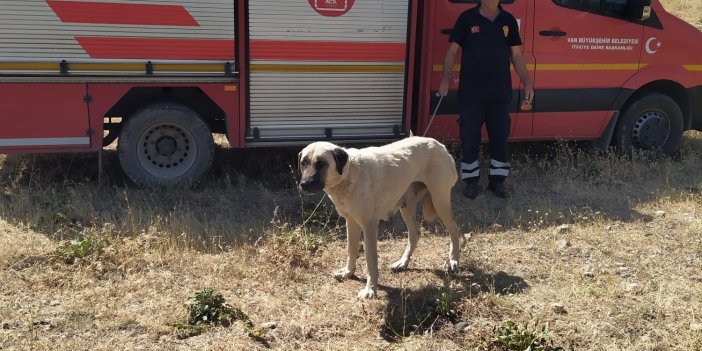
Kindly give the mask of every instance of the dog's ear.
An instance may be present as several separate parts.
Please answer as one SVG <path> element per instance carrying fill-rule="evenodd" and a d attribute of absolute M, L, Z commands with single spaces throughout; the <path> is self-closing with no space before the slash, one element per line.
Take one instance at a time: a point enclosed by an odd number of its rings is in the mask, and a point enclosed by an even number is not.
<path fill-rule="evenodd" d="M 331 151 L 331 152 L 335 160 L 336 166 L 336 168 L 339 174 L 342 174 L 344 166 L 345 166 L 348 160 L 348 156 L 347 152 L 343 149 L 339 147 L 335 148 Z"/>

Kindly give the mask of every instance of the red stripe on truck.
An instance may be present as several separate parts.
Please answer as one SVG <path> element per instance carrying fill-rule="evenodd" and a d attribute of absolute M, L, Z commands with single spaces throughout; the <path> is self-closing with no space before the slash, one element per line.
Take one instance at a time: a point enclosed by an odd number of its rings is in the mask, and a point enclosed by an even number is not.
<path fill-rule="evenodd" d="M 392 62 L 405 60 L 406 44 L 402 43 L 358 42 L 335 42 L 313 41 L 285 41 L 263 40 L 251 40 L 251 58 L 255 60 L 326 61 L 355 61 L 378 62 Z"/>
<path fill-rule="evenodd" d="M 86 51 L 90 57 L 101 59 L 163 59 L 186 60 L 234 60 L 234 40 L 198 39 L 148 38 L 125 38 L 103 37 L 79 37 L 75 38 Z"/>
<path fill-rule="evenodd" d="M 182 5 L 175 5 L 135 4 L 73 1 L 63 1 L 47 0 L 47 2 L 62 22 L 73 23 L 112 24 L 145 25 L 196 26 L 200 25 Z"/>

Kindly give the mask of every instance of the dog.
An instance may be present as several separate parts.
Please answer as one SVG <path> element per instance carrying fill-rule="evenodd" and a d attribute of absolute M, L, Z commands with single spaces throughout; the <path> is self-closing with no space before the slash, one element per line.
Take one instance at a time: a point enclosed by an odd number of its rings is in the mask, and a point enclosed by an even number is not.
<path fill-rule="evenodd" d="M 345 219 L 347 230 L 347 258 L 345 266 L 334 273 L 335 278 L 342 280 L 354 277 L 361 236 L 363 241 L 368 273 L 366 285 L 358 294 L 359 299 L 372 298 L 377 295 L 378 279 L 378 261 L 377 250 L 379 220 L 388 220 L 399 210 L 408 231 L 408 244 L 401 258 L 389 267 L 395 272 L 407 268 L 420 236 L 416 218 L 417 205 L 422 205 L 423 218 L 427 221 L 433 221 L 438 217 L 450 233 L 450 244 L 447 268 L 451 271 L 457 270 L 459 263 L 459 238 L 458 227 L 454 220 L 451 202 L 451 191 L 458 178 L 454 160 L 444 145 L 432 138 L 416 136 L 411 136 L 386 145 L 361 148 L 344 148 L 329 142 L 314 142 L 306 146 L 297 156 L 301 175 L 299 186 L 301 192 L 312 194 L 324 191 L 333 202 L 339 215 Z"/>

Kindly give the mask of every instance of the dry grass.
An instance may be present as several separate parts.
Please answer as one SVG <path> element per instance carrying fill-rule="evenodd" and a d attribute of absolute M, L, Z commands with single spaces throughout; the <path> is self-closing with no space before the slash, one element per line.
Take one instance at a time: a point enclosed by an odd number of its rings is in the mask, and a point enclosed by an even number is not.
<path fill-rule="evenodd" d="M 382 224 L 380 294 L 377 300 L 359 301 L 354 298 L 364 281 L 335 282 L 330 273 L 342 265 L 345 253 L 344 227 L 325 198 L 298 195 L 291 166 L 298 150 L 219 150 L 212 174 L 199 188 L 174 191 L 141 190 L 130 185 L 119 171 L 105 175 L 99 185 L 95 155 L 54 155 L 0 156 L 0 350 L 110 350 L 114 349 L 237 350 L 269 349 L 282 350 L 464 350 L 481 348 L 504 321 L 549 323 L 554 343 L 569 350 L 702 350 L 702 132 L 687 132 L 678 156 L 662 159 L 588 155 L 576 146 L 557 143 L 515 145 L 514 171 L 509 184 L 515 196 L 507 202 L 483 194 L 473 201 L 465 200 L 455 189 L 454 202 L 457 221 L 472 238 L 462 250 L 461 271 L 448 277 L 441 269 L 449 240 L 440 226 L 426 225 L 416 255 L 408 271 L 392 274 L 386 266 L 400 255 L 405 244 L 404 226 L 398 218 Z M 186 339 L 172 324 L 187 321 L 186 300 L 206 286 L 222 293 L 229 303 L 242 309 L 256 326 L 276 321 L 276 329 L 266 329 L 263 342 L 247 336 L 240 321 L 229 327 L 215 327 Z M 105 252 L 69 263 L 57 253 L 59 246 L 80 234 L 102 239 Z M 699 3 L 666 1 L 666 5 L 694 13 L 686 15 L 700 19 Z M 106 169 L 118 170 L 115 151 L 105 152 Z M 466 331 L 456 331 L 455 322 L 469 322 Z M 359 277 L 365 277 L 364 261 L 359 259 Z M 448 315 L 439 313 L 446 304 L 453 312 Z M 447 291 L 452 299 L 441 299 Z"/>
<path fill-rule="evenodd" d="M 662 3 L 666 10 L 672 12 L 684 20 L 694 25 L 702 31 L 702 2 L 693 0 L 661 0 Z"/>
<path fill-rule="evenodd" d="M 694 350 L 702 348 L 700 334 L 702 306 L 702 201 L 702 134 L 687 133 L 680 154 L 672 159 L 650 160 L 588 155 L 572 145 L 515 145 L 514 198 L 506 202 L 484 195 L 473 201 L 463 200 L 457 188 L 454 198 L 458 221 L 474 237 L 463 250 L 462 271 L 449 277 L 441 269 L 448 241 L 441 228 L 427 225 L 411 270 L 393 274 L 385 267 L 400 255 L 405 241 L 400 220 L 385 224 L 380 247 L 381 285 L 379 300 L 356 302 L 355 293 L 364 285 L 361 279 L 338 283 L 329 274 L 344 262 L 343 228 L 327 200 L 300 197 L 291 186 L 295 179 L 284 162 L 274 173 L 249 168 L 238 174 L 229 167 L 248 160 L 238 151 L 221 149 L 214 175 L 201 189 L 164 192 L 140 190 L 124 184 L 120 174 L 107 175 L 106 185 L 99 186 L 88 164 L 94 156 L 7 156 L 0 172 L 3 192 L 0 244 L 0 344 L 9 349 L 282 349 L 400 349 L 433 350 L 471 349 L 485 342 L 503 321 L 549 323 L 555 343 L 568 349 L 607 350 Z M 182 340 L 171 324 L 187 320 L 186 299 L 208 285 L 250 316 L 255 325 L 277 321 L 277 328 L 265 332 L 265 344 L 247 337 L 241 325 L 215 328 Z M 78 231 L 105 239 L 106 253 L 68 264 L 55 253 L 62 240 L 72 238 Z M 452 292 L 454 315 L 447 317 L 436 313 L 436 302 L 442 289 Z M 470 322 L 466 332 L 454 331 L 454 322 Z M 569 223 L 569 230 L 557 233 L 555 227 Z M 568 240 L 571 246 L 559 249 L 559 240 Z M 553 309 L 555 303 L 563 304 L 565 314 Z M 116 163 L 115 154 L 107 154 L 105 159 Z M 361 261 L 359 275 L 365 275 Z"/>

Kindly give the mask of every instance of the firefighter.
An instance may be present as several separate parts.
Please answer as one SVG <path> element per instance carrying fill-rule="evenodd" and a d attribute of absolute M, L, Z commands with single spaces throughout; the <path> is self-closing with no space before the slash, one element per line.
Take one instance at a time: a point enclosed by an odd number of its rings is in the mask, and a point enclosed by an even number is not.
<path fill-rule="evenodd" d="M 461 178 L 465 183 L 464 196 L 472 199 L 476 197 L 479 191 L 478 181 L 480 174 L 479 151 L 481 140 L 481 127 L 485 122 L 489 140 L 490 161 L 488 190 L 502 199 L 511 196 L 504 186 L 504 182 L 510 171 L 508 140 L 510 133 L 510 119 L 508 107 L 512 97 L 510 62 L 525 85 L 525 99 L 531 101 L 534 95 L 533 84 L 528 74 L 522 55 L 522 44 L 516 19 L 499 5 L 499 0 L 481 0 L 480 4 L 463 12 L 457 19 L 449 39 L 450 45 L 444 60 L 443 74 L 439 90 L 439 95 L 446 96 L 457 52 L 462 49 L 458 94 L 460 137 L 463 151 L 460 169 Z"/>

